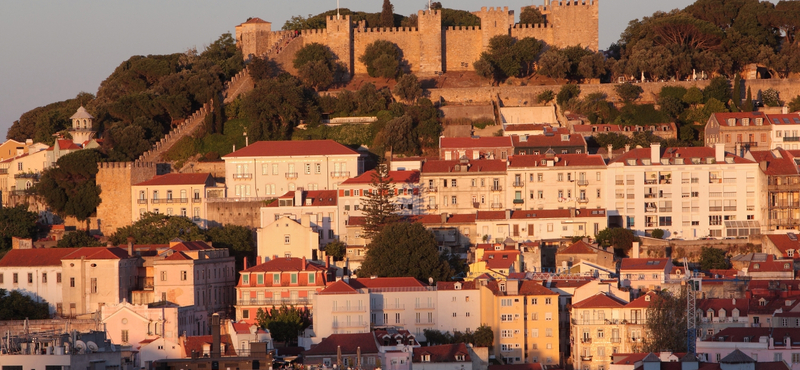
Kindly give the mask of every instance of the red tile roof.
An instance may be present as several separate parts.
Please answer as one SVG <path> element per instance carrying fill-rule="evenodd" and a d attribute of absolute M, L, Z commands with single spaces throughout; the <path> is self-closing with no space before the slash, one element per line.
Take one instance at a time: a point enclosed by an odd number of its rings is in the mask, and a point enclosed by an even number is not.
<path fill-rule="evenodd" d="M 423 288 L 427 286 L 415 278 L 411 277 L 379 277 L 377 278 L 364 278 L 350 279 L 350 285 L 356 289 L 366 288 L 370 289 L 391 288 Z"/>
<path fill-rule="evenodd" d="M 333 206 L 337 205 L 338 199 L 338 192 L 335 190 L 316 190 L 314 191 L 303 191 L 303 203 L 300 205 L 296 204 L 293 206 Z M 295 195 L 295 191 L 290 191 L 279 197 L 279 199 L 294 199 Z M 265 206 L 267 207 L 279 207 L 279 202 L 275 201 Z M 312 199 L 311 205 L 306 205 L 307 199 Z"/>
<path fill-rule="evenodd" d="M 701 299 L 697 300 L 696 305 L 697 309 L 703 311 L 704 316 L 707 310 L 712 309 L 715 317 L 718 316 L 720 309 L 724 309 L 726 313 L 726 317 L 732 316 L 733 309 L 739 309 L 739 316 L 744 317 L 748 316 L 749 306 L 749 300 L 745 299 L 721 298 L 710 298 L 708 299 Z"/>
<path fill-rule="evenodd" d="M 254 18 L 251 18 L 247 21 L 241 24 L 258 24 L 260 23 L 271 24 L 271 22 L 268 22 L 261 19 L 257 17 L 252 17 Z"/>
<path fill-rule="evenodd" d="M 184 344 L 185 355 L 187 358 L 191 357 L 192 351 L 196 353 L 203 354 L 203 348 L 204 344 L 212 344 L 213 340 L 212 335 L 205 335 L 203 336 L 192 336 L 186 337 Z M 229 334 L 224 334 L 220 336 L 220 343 L 225 345 L 225 352 L 221 355 L 226 356 L 237 356 L 231 338 Z"/>
<path fill-rule="evenodd" d="M 527 280 L 522 282 L 519 288 L 519 295 L 554 295 L 558 296 L 559 294 L 543 286 L 540 282 Z"/>
<path fill-rule="evenodd" d="M 356 294 L 359 292 L 352 287 L 343 280 L 339 280 L 329 285 L 324 289 L 317 294 Z"/>
<path fill-rule="evenodd" d="M 509 157 L 509 168 L 547 167 L 547 160 L 554 160 L 553 167 L 581 166 L 593 166 L 605 168 L 606 165 L 602 155 L 581 153 L 582 154 L 558 154 L 552 158 L 547 158 L 546 154 L 524 155 L 515 155 Z"/>
<path fill-rule="evenodd" d="M 773 125 L 800 125 L 800 114 L 796 113 L 789 113 L 787 114 L 766 114 L 769 122 Z"/>
<path fill-rule="evenodd" d="M 360 347 L 361 354 L 376 354 L 379 352 L 377 343 L 372 332 L 368 333 L 346 334 L 333 334 L 323 339 L 320 343 L 304 353 L 304 356 L 336 356 L 340 348 L 342 355 L 356 355 Z"/>
<path fill-rule="evenodd" d="M 547 210 L 527 210 L 513 211 L 510 219 L 546 218 L 567 218 L 572 217 L 569 209 L 551 209 Z M 600 217 L 605 218 L 606 214 L 605 209 L 576 209 L 575 213 L 575 217 Z"/>
<path fill-rule="evenodd" d="M 520 364 L 498 365 L 492 365 L 488 366 L 488 370 L 543 370 L 541 363 L 528 363 L 526 364 Z"/>
<path fill-rule="evenodd" d="M 169 248 L 175 251 L 188 251 L 203 250 L 214 249 L 213 247 L 208 245 L 206 242 L 200 241 L 187 241 L 189 242 L 183 241 L 185 242 L 180 242 Z"/>
<path fill-rule="evenodd" d="M 80 249 L 81 248 L 50 248 L 46 249 L 10 249 L 0 261 L 0 267 L 17 267 L 40 266 L 61 266 L 61 260 L 68 255 Z"/>
<path fill-rule="evenodd" d="M 478 211 L 477 213 L 476 220 L 502 220 L 506 219 L 506 212 L 504 211 Z"/>
<path fill-rule="evenodd" d="M 83 258 L 88 259 L 121 259 L 128 258 L 127 250 L 117 247 L 83 247 L 76 250 L 63 258 L 64 260 L 79 259 Z"/>
<path fill-rule="evenodd" d="M 366 217 L 360 216 L 349 216 L 347 221 L 347 225 L 350 226 L 362 226 L 366 224 Z"/>
<path fill-rule="evenodd" d="M 796 161 L 800 151 L 789 151 L 782 149 L 774 149 L 776 150 L 762 151 L 754 151 L 750 152 L 756 162 L 766 162 L 766 168 L 764 172 L 767 176 L 784 175 L 796 175 L 800 174 L 800 170 Z"/>
<path fill-rule="evenodd" d="M 486 263 L 487 268 L 495 270 L 500 269 L 509 269 L 518 259 L 520 252 L 516 250 L 504 250 L 502 251 L 489 251 L 485 252 L 483 256 L 482 261 Z"/>
<path fill-rule="evenodd" d="M 676 158 L 684 158 L 684 164 L 688 165 L 692 164 L 691 158 L 698 158 L 702 161 L 699 164 L 707 165 L 705 158 L 715 158 L 716 153 L 715 148 L 705 147 L 679 147 L 675 148 L 666 148 L 662 154 L 661 158 L 671 159 Z M 629 160 L 635 160 L 637 165 L 643 165 L 642 159 L 649 160 L 651 157 L 651 148 L 640 148 L 633 149 L 611 160 L 610 163 L 622 163 L 627 166 Z M 752 161 L 726 152 L 726 158 L 733 158 L 734 163 L 755 163 Z M 659 163 L 651 163 L 651 165 L 661 165 L 660 161 Z"/>
<path fill-rule="evenodd" d="M 279 258 L 270 260 L 242 271 L 243 272 L 274 272 L 281 271 L 279 272 L 294 271 L 326 271 L 325 267 L 312 262 L 309 260 L 305 260 L 306 265 L 304 270 L 302 265 L 304 260 L 303 258 L 292 257 L 288 258 L 280 257 Z"/>
<path fill-rule="evenodd" d="M 598 293 L 593 296 L 573 304 L 573 308 L 617 308 L 625 306 L 628 303 L 613 297 L 609 296 L 603 293 Z"/>
<path fill-rule="evenodd" d="M 771 123 L 766 119 L 766 115 L 762 112 L 737 112 L 735 113 L 713 113 L 712 117 L 716 119 L 720 126 L 724 126 L 728 127 L 732 126 L 728 123 L 728 119 L 732 118 L 735 119 L 733 126 L 737 126 L 742 127 L 743 125 L 742 118 L 749 118 L 750 120 L 748 127 L 758 127 L 755 122 L 755 118 L 763 118 L 763 126 L 769 126 Z"/>
<path fill-rule="evenodd" d="M 422 169 L 422 173 L 459 173 L 463 174 L 467 173 L 490 172 L 506 172 L 506 162 L 502 160 L 491 160 L 485 159 L 483 160 L 469 160 L 467 164 L 463 164 L 458 160 L 430 160 L 423 163 Z M 456 171 L 454 167 L 457 166 L 467 166 L 468 170 L 466 171 Z"/>
<path fill-rule="evenodd" d="M 233 328 L 236 333 L 241 334 L 249 334 L 250 332 L 250 328 L 255 324 L 250 324 L 242 322 L 237 322 L 239 323 L 232 323 Z M 265 333 L 267 332 L 263 329 L 257 326 L 257 333 Z"/>
<path fill-rule="evenodd" d="M 268 157 L 305 156 L 347 155 L 358 155 L 357 152 L 347 147 L 332 140 L 309 140 L 305 141 L 260 141 L 222 157 L 224 158 L 249 157 Z"/>
<path fill-rule="evenodd" d="M 454 344 L 451 344 L 413 348 L 413 352 L 412 363 L 419 363 L 423 362 L 422 357 L 425 355 L 430 356 L 428 361 L 424 362 L 438 363 L 453 362 L 472 362 L 469 351 L 464 343 L 458 343 Z M 456 356 L 463 356 L 463 360 L 457 361 Z"/>
<path fill-rule="evenodd" d="M 589 125 L 573 125 L 572 128 L 575 133 L 581 133 L 583 134 L 595 132 L 601 133 L 608 132 L 621 132 L 621 126 L 616 124 L 593 124 Z"/>
<path fill-rule="evenodd" d="M 533 148 L 540 148 L 551 147 L 555 148 L 568 146 L 570 147 L 577 146 L 581 146 L 585 147 L 587 144 L 585 138 L 580 134 L 570 134 L 567 129 L 560 129 L 553 135 L 527 135 L 527 139 L 524 135 L 515 135 L 511 136 L 513 145 L 516 149 L 518 147 Z M 561 135 L 568 135 L 568 139 L 563 141 Z"/>
<path fill-rule="evenodd" d="M 776 260 L 773 255 L 767 255 L 766 261 L 754 261 L 749 264 L 748 273 L 759 272 L 784 272 L 793 271 L 794 263 L 793 265 L 793 260 L 783 259 L 785 260 Z"/>
<path fill-rule="evenodd" d="M 184 253 L 180 251 L 177 251 L 168 257 L 163 260 L 167 260 L 173 261 L 177 260 L 193 260 L 193 259 Z"/>
<path fill-rule="evenodd" d="M 411 171 L 389 171 L 388 175 L 391 179 L 393 184 L 410 184 L 419 185 L 419 177 L 420 173 L 416 169 Z M 344 185 L 371 184 L 373 176 L 376 172 L 375 170 L 370 170 L 357 177 L 348 179 L 341 183 L 340 187 Z"/>
<path fill-rule="evenodd" d="M 150 180 L 135 184 L 135 186 L 150 186 L 173 185 L 202 185 L 213 181 L 210 173 L 171 173 L 157 176 Z"/>
<path fill-rule="evenodd" d="M 660 297 L 654 292 L 649 292 L 625 305 L 626 308 L 648 308 L 652 303 L 654 301 Z"/>
<path fill-rule="evenodd" d="M 510 137 L 479 137 L 457 138 L 445 138 L 440 139 L 440 149 L 455 149 L 464 148 L 468 149 L 493 147 L 498 148 L 508 148 L 512 147 L 512 141 Z"/>
<path fill-rule="evenodd" d="M 620 266 L 620 270 L 626 269 L 629 270 L 664 270 L 668 264 L 669 259 L 665 258 L 623 258 Z"/>
<path fill-rule="evenodd" d="M 767 237 L 775 246 L 781 253 L 781 257 L 789 257 L 787 250 L 793 250 L 792 258 L 800 258 L 800 240 L 798 240 L 797 234 L 792 233 L 792 238 L 788 234 L 772 235 L 767 235 Z"/>
<path fill-rule="evenodd" d="M 597 252 L 594 247 L 581 240 L 574 243 L 563 250 L 556 253 L 558 254 L 596 254 Z"/>
<path fill-rule="evenodd" d="M 62 150 L 78 150 L 82 149 L 82 148 L 70 140 L 62 139 L 57 139 L 56 141 L 61 151 Z M 55 147 L 55 145 L 48 147 L 47 151 L 53 151 Z"/>
<path fill-rule="evenodd" d="M 504 131 L 508 132 L 521 131 L 531 131 L 538 130 L 543 131 L 547 128 L 553 127 L 549 124 L 506 124 Z"/>
<path fill-rule="evenodd" d="M 456 284 L 461 284 L 460 290 L 474 290 L 478 289 L 478 285 L 473 281 L 465 281 L 461 282 L 437 282 L 437 291 L 450 290 L 458 290 L 455 288 Z"/>

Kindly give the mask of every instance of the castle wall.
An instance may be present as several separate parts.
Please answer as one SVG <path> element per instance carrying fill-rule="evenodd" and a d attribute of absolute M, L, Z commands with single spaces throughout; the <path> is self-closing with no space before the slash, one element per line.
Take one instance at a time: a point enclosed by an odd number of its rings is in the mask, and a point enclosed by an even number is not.
<path fill-rule="evenodd" d="M 511 36 L 519 40 L 528 37 L 532 37 L 538 40 L 550 40 L 554 39 L 555 28 L 550 24 L 515 24 L 510 31 Z"/>
<path fill-rule="evenodd" d="M 488 51 L 491 38 L 500 35 L 510 35 L 509 29 L 514 25 L 514 15 L 513 11 L 509 12 L 507 7 L 487 8 L 482 6 L 481 11 L 475 13 L 481 20 L 482 46 L 481 52 Z M 478 55 L 473 58 L 477 60 L 479 56 Z"/>
<path fill-rule="evenodd" d="M 354 74 L 366 74 L 367 70 L 366 65 L 357 59 L 364 54 L 367 46 L 372 43 L 379 40 L 385 40 L 396 44 L 402 52 L 402 57 L 406 64 L 402 66 L 405 70 L 413 72 L 420 72 L 421 51 L 422 45 L 420 34 L 417 28 L 369 28 L 361 30 L 356 30 L 354 34 L 353 51 L 355 57 L 354 64 Z"/>
<path fill-rule="evenodd" d="M 127 162 L 111 162 L 107 163 L 98 163 L 98 172 L 96 176 L 96 181 L 101 191 L 100 196 L 101 202 L 97 209 L 97 223 L 103 235 L 109 235 L 115 232 L 117 228 L 131 225 L 132 203 L 131 185 L 152 179 L 156 175 L 157 167 L 155 163 Z"/>
<path fill-rule="evenodd" d="M 420 50 L 419 67 L 418 71 L 422 73 L 435 73 L 443 70 L 443 36 L 441 16 L 441 12 L 437 11 L 418 11 L 418 18 Z"/>
<path fill-rule="evenodd" d="M 445 71 L 469 71 L 473 70 L 473 63 L 478 60 L 483 48 L 483 37 L 480 27 L 448 27 L 443 34 L 445 50 L 443 58 L 444 58 Z"/>
<path fill-rule="evenodd" d="M 564 0 L 566 1 L 552 2 L 550 6 L 550 13 L 547 17 L 549 22 L 556 26 L 554 30 L 553 38 L 547 43 L 560 47 L 579 45 L 589 48 L 594 51 L 599 50 L 599 38 L 598 34 L 599 24 L 598 0 Z"/>
<path fill-rule="evenodd" d="M 221 199 L 219 200 L 209 201 L 206 205 L 206 214 L 208 221 L 208 227 L 217 227 L 230 224 L 244 226 L 253 229 L 260 227 L 260 208 L 265 205 L 264 201 L 226 201 Z"/>

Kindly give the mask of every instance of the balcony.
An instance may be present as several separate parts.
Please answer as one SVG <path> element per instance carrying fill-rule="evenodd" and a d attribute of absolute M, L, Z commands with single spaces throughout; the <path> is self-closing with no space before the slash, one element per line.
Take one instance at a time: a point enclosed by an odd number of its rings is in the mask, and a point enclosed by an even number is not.
<path fill-rule="evenodd" d="M 331 172 L 330 175 L 333 178 L 349 178 L 350 176 L 350 172 L 348 171 L 341 171 L 337 172 Z"/>
<path fill-rule="evenodd" d="M 240 299 L 237 300 L 237 306 L 269 306 L 292 305 L 307 305 L 312 304 L 311 300 L 307 298 L 298 298 L 264 298 L 260 299 L 254 298 L 250 299 L 246 298 Z"/>
<path fill-rule="evenodd" d="M 438 192 L 438 187 L 436 186 L 429 186 L 428 188 L 427 186 L 427 191 L 430 192 L 434 193 Z"/>
<path fill-rule="evenodd" d="M 614 338 L 612 337 L 610 340 L 611 343 L 619 343 L 621 342 L 621 338 L 618 337 Z"/>
<path fill-rule="evenodd" d="M 625 198 L 625 194 L 622 194 L 618 193 L 616 194 L 615 195 L 615 199 L 623 199 Z"/>
<path fill-rule="evenodd" d="M 593 356 L 591 355 L 582 355 L 581 357 L 580 355 L 581 361 L 585 361 L 589 362 L 592 361 Z"/>
<path fill-rule="evenodd" d="M 738 142 L 741 146 L 746 148 L 748 147 L 752 148 L 753 147 L 758 147 L 758 142 Z"/>
<path fill-rule="evenodd" d="M 154 198 L 155 199 L 151 199 L 151 203 L 154 204 L 159 204 L 164 203 L 162 199 Z"/>
<path fill-rule="evenodd" d="M 434 326 L 436 325 L 435 322 L 431 321 L 429 322 L 416 322 L 415 325 L 420 326 Z"/>
<path fill-rule="evenodd" d="M 202 202 L 202 198 L 196 197 L 197 198 L 192 198 L 192 203 L 200 203 Z"/>
<path fill-rule="evenodd" d="M 435 309 L 435 304 L 433 303 L 421 303 L 415 305 L 415 309 L 420 310 L 431 310 Z"/>
<path fill-rule="evenodd" d="M 402 304 L 377 304 L 379 305 L 374 305 L 372 308 L 373 311 L 380 310 L 385 310 L 383 311 L 390 310 L 404 310 L 406 305 Z"/>
<path fill-rule="evenodd" d="M 657 198 L 657 194 L 655 193 L 646 193 L 645 195 L 644 193 L 644 198 L 647 199 L 652 199 Z"/>
<path fill-rule="evenodd" d="M 515 204 L 524 204 L 524 199 L 514 199 L 513 202 Z"/>
<path fill-rule="evenodd" d="M 587 181 L 589 180 L 581 179 L 577 181 L 578 186 L 588 186 L 589 182 Z"/>
<path fill-rule="evenodd" d="M 436 204 L 430 204 L 432 205 L 428 205 L 427 204 L 426 209 L 431 210 L 436 210 L 438 209 L 438 205 Z"/>
<path fill-rule="evenodd" d="M 645 179 L 644 181 L 645 185 L 653 185 L 657 184 L 657 180 L 655 179 Z"/>
<path fill-rule="evenodd" d="M 253 178 L 253 174 L 249 173 L 235 173 L 232 175 L 234 180 L 248 180 Z"/>
<path fill-rule="evenodd" d="M 578 201 L 578 203 L 587 203 L 590 201 L 586 198 L 580 198 L 576 201 Z"/>
<path fill-rule="evenodd" d="M 147 204 L 147 199 L 145 198 L 141 198 L 137 200 L 137 203 L 140 204 Z"/>
<path fill-rule="evenodd" d="M 334 322 L 331 324 L 332 328 L 366 328 L 369 324 L 362 322 L 351 323 L 343 322 Z"/>
<path fill-rule="evenodd" d="M 615 185 L 621 186 L 624 185 L 624 180 L 616 180 L 615 183 Z"/>
<path fill-rule="evenodd" d="M 516 188 L 523 187 L 524 187 L 524 182 L 520 181 L 516 181 L 511 185 Z"/>
<path fill-rule="evenodd" d="M 710 206 L 709 209 L 710 212 L 717 212 L 722 211 L 722 207 L 720 206 Z"/>
<path fill-rule="evenodd" d="M 503 189 L 501 185 L 494 185 L 489 189 L 492 191 L 502 191 Z"/>
<path fill-rule="evenodd" d="M 660 212 L 672 212 L 672 207 L 664 207 L 660 209 Z"/>
<path fill-rule="evenodd" d="M 588 337 L 582 337 L 581 339 L 581 343 L 592 343 L 592 338 Z"/>
<path fill-rule="evenodd" d="M 297 179 L 298 177 L 298 173 L 296 172 L 288 172 L 285 174 L 285 178 L 288 179 Z"/>
<path fill-rule="evenodd" d="M 340 313 L 357 313 L 366 311 L 366 307 L 364 306 L 346 306 L 342 307 L 338 306 L 336 306 L 331 309 L 331 312 Z"/>
<path fill-rule="evenodd" d="M 8 168 L 0 168 L 0 175 L 3 174 L 8 174 Z"/>
<path fill-rule="evenodd" d="M 501 209 L 503 208 L 502 203 L 492 203 L 491 206 L 492 209 Z"/>
<path fill-rule="evenodd" d="M 630 338 L 630 343 L 640 343 L 642 342 L 642 338 L 640 337 L 636 337 L 638 338 Z"/>
<path fill-rule="evenodd" d="M 735 206 L 726 206 L 722 209 L 725 211 L 736 211 L 737 207 Z"/>
<path fill-rule="evenodd" d="M 722 183 L 722 178 L 709 178 L 709 184 L 717 184 Z"/>

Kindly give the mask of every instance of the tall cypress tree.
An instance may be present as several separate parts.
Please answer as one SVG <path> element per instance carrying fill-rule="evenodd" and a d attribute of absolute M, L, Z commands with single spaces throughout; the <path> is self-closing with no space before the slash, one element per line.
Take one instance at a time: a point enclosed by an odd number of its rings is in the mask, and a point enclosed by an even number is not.
<path fill-rule="evenodd" d="M 748 85 L 747 92 L 747 97 L 742 110 L 746 112 L 749 112 L 754 111 L 754 107 L 752 97 L 751 89 Z"/>
<path fill-rule="evenodd" d="M 386 225 L 399 221 L 399 216 L 396 212 L 395 205 L 393 201 L 395 194 L 395 189 L 386 164 L 381 163 L 376 168 L 372 176 L 371 188 L 363 204 L 363 212 L 365 216 L 365 224 L 363 228 L 365 238 L 371 239 L 381 231 Z"/>
<path fill-rule="evenodd" d="M 732 96 L 733 105 L 740 110 L 741 110 L 741 79 L 739 74 L 737 73 L 734 78 Z"/>
<path fill-rule="evenodd" d="M 389 0 L 384 0 L 383 6 L 380 19 L 382 27 L 390 28 L 394 26 L 394 17 L 393 6 Z"/>

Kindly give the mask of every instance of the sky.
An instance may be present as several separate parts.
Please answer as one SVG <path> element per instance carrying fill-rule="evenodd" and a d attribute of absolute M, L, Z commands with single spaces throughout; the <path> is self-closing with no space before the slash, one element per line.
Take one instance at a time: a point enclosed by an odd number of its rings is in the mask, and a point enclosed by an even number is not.
<path fill-rule="evenodd" d="M 0 132 L 4 134 L 15 120 L 23 113 L 37 107 L 72 98 L 82 91 L 96 94 L 99 85 L 122 62 L 134 55 L 169 54 L 196 48 L 200 51 L 226 32 L 234 33 L 235 27 L 250 17 L 259 17 L 273 23 L 273 30 L 279 29 L 290 16 L 316 14 L 336 8 L 336 0 L 137 0 L 133 1 L 117 0 L 0 0 Z M 666 11 L 687 6 L 693 0 L 600 0 L 600 48 L 605 49 L 616 40 L 631 20 L 647 16 L 658 10 Z M 475 11 L 484 6 L 508 6 L 518 17 L 521 6 L 542 5 L 544 0 L 440 0 L 444 7 Z M 380 12 L 383 0 L 339 0 L 341 7 L 370 12 Z M 394 0 L 395 13 L 409 15 L 427 6 L 425 0 Z"/>

